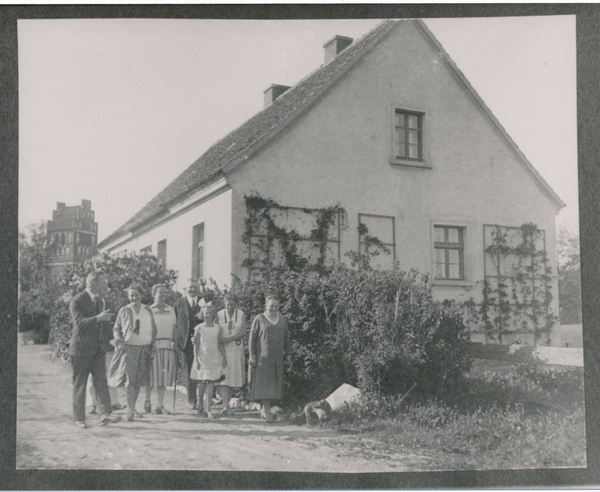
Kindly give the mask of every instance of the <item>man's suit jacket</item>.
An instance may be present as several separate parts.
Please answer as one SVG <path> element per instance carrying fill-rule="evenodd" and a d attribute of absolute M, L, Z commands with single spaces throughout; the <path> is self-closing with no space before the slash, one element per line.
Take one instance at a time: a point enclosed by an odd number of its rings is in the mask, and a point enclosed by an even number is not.
<path fill-rule="evenodd" d="M 92 357 L 97 351 L 99 346 L 105 352 L 109 351 L 112 346 L 108 343 L 112 337 L 112 328 L 111 323 L 98 321 L 96 317 L 97 313 L 95 304 L 86 289 L 85 290 L 71 300 L 70 307 L 70 311 L 73 323 L 72 336 L 70 346 L 70 355 L 78 357 Z M 109 306 L 107 302 L 104 307 L 108 310 Z"/>
<path fill-rule="evenodd" d="M 186 296 L 184 296 L 174 303 L 174 307 L 177 320 L 177 335 L 176 339 L 178 347 L 178 350 L 183 350 L 190 341 L 190 305 Z M 191 320 L 194 326 L 200 322 L 197 320 Z M 198 302 L 201 307 L 203 299 L 200 297 Z"/>

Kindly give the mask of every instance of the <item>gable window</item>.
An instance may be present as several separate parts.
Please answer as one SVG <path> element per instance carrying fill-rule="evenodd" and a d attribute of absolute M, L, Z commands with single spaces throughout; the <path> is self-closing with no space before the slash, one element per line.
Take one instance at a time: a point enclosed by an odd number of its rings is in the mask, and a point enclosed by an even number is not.
<path fill-rule="evenodd" d="M 395 116 L 394 132 L 395 138 L 395 158 L 418 161 L 423 161 L 423 113 L 395 109 Z"/>
<path fill-rule="evenodd" d="M 453 279 L 464 280 L 464 227 L 434 225 L 435 271 L 435 275 L 436 279 Z"/>
<path fill-rule="evenodd" d="M 194 226 L 193 231 L 192 258 L 192 274 L 191 278 L 204 279 L 205 275 L 205 236 L 204 223 Z"/>

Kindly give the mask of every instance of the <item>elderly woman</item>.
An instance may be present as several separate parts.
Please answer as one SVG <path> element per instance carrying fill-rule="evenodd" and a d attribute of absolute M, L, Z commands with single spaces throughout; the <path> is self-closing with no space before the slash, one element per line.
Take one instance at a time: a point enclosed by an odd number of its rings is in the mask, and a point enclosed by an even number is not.
<path fill-rule="evenodd" d="M 166 304 L 167 288 L 165 284 L 155 284 L 152 288 L 152 294 L 155 301 L 151 306 L 157 329 L 155 349 L 155 353 L 152 364 L 152 378 L 151 385 L 146 386 L 145 404 L 144 407 L 147 412 L 151 412 L 151 392 L 153 387 L 157 387 L 157 406 L 155 409 L 155 414 L 170 414 L 164 407 L 165 386 L 174 386 L 175 378 L 175 365 L 174 342 L 176 334 L 176 326 L 177 322 L 176 317 L 175 310 Z"/>
<path fill-rule="evenodd" d="M 126 290 L 130 303 L 119 310 L 113 330 L 116 350 L 112 360 L 109 372 L 109 385 L 114 386 L 125 386 L 127 390 L 127 403 L 128 409 L 126 421 L 132 421 L 134 417 L 135 405 L 141 386 L 148 386 L 151 382 L 150 366 L 154 351 L 157 329 L 152 309 L 141 303 L 142 295 L 142 290 L 136 283 L 132 283 Z"/>
<path fill-rule="evenodd" d="M 243 311 L 237 308 L 238 300 L 234 293 L 227 293 L 224 298 L 225 308 L 218 312 L 218 323 L 221 328 L 221 338 L 220 342 L 223 346 L 225 350 L 227 362 L 225 369 L 225 378 L 222 382 L 218 383 L 218 387 L 223 403 L 222 415 L 230 415 L 229 405 L 230 393 L 230 388 L 242 388 L 245 382 L 245 368 L 244 339 L 247 333 L 246 317 Z"/>
<path fill-rule="evenodd" d="M 271 295 L 266 298 L 266 307 L 265 312 L 256 316 L 252 324 L 249 345 L 249 387 L 250 391 L 249 398 L 254 401 L 261 401 L 263 406 L 262 415 L 267 422 L 272 422 L 273 418 L 270 412 L 270 404 L 272 400 L 279 400 L 283 397 L 284 387 L 284 356 L 289 363 L 291 351 L 287 320 L 279 312 L 280 297 Z"/>

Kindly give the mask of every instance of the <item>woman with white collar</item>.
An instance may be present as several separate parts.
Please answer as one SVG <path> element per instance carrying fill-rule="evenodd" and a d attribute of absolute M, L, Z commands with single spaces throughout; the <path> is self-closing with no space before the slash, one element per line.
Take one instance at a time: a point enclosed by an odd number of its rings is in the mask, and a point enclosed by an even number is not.
<path fill-rule="evenodd" d="M 220 344 L 224 345 L 227 361 L 227 365 L 224 370 L 225 372 L 225 379 L 221 382 L 217 384 L 223 403 L 222 415 L 229 415 L 230 411 L 229 407 L 230 393 L 230 388 L 240 388 L 244 386 L 245 380 L 245 370 L 244 339 L 247 334 L 247 330 L 246 317 L 244 312 L 237 308 L 238 302 L 237 296 L 233 293 L 229 293 L 224 296 L 225 309 L 218 312 L 218 323 L 221 328 L 221 337 Z"/>
<path fill-rule="evenodd" d="M 270 412 L 270 405 L 272 401 L 281 400 L 284 394 L 284 357 L 289 364 L 291 353 L 291 348 L 287 321 L 279 312 L 279 297 L 275 295 L 269 295 L 266 299 L 266 307 L 265 312 L 256 316 L 252 324 L 249 345 L 249 371 L 248 379 L 250 391 L 249 399 L 253 401 L 261 401 L 263 406 L 262 415 L 267 422 L 272 422 L 273 418 Z"/>

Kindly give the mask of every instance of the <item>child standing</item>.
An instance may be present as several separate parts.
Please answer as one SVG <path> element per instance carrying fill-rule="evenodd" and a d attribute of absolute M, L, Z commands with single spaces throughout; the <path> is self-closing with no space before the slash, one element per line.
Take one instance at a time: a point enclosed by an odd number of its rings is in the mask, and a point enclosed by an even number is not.
<path fill-rule="evenodd" d="M 227 361 L 224 348 L 219 342 L 220 326 L 215 322 L 216 310 L 210 303 L 202 308 L 204 322 L 196 326 L 193 340 L 194 346 L 194 356 L 195 364 L 190 373 L 190 377 L 198 381 L 198 414 L 210 418 L 215 418 L 210 409 L 214 390 L 214 384 L 224 379 L 224 369 L 227 365 Z"/>

